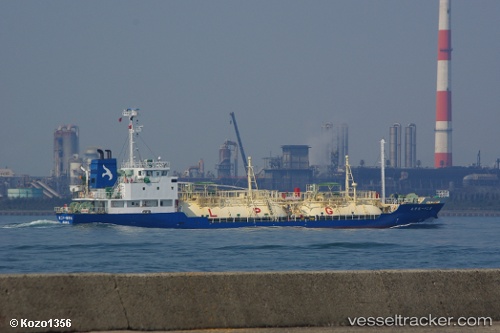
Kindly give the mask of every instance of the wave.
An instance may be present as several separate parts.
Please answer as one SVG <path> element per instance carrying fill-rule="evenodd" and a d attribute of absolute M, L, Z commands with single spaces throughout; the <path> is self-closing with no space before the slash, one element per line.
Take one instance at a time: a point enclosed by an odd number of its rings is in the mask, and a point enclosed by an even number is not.
<path fill-rule="evenodd" d="M 25 244 L 12 246 L 14 250 L 30 250 L 37 249 L 50 252 L 50 251 L 59 252 L 65 250 L 72 251 L 76 253 L 85 254 L 98 252 L 103 253 L 103 252 L 110 253 L 119 253 L 123 251 L 132 250 L 137 252 L 144 251 L 151 251 L 151 248 L 156 247 L 160 247 L 163 243 L 149 243 L 139 242 L 117 243 L 106 243 L 87 241 L 89 242 L 77 243 L 44 244 L 34 243 L 36 244 Z"/>
<path fill-rule="evenodd" d="M 408 224 L 396 226 L 391 228 L 392 229 L 438 229 L 443 227 L 443 224 L 435 223 L 410 223 L 412 224 Z"/>
<path fill-rule="evenodd" d="M 30 222 L 13 223 L 0 226 L 0 228 L 8 229 L 15 228 L 42 228 L 58 226 L 63 225 L 57 221 L 44 219 L 40 219 L 42 220 L 28 221 Z"/>
<path fill-rule="evenodd" d="M 332 249 L 336 248 L 351 249 L 362 249 L 381 248 L 399 246 L 396 244 L 390 243 L 368 242 L 333 242 L 329 243 L 319 243 L 315 244 L 292 246 L 294 245 L 279 245 L 275 244 L 253 245 L 233 245 L 225 246 L 214 248 L 214 250 L 285 250 L 296 249 L 313 250 Z"/>
<path fill-rule="evenodd" d="M 353 249 L 362 249 L 381 248 L 399 246 L 396 244 L 389 243 L 369 242 L 334 242 L 330 243 L 324 243 L 312 244 L 307 247 L 309 249 L 332 249 L 336 248 Z"/>
<path fill-rule="evenodd" d="M 233 245 L 225 246 L 214 248 L 214 250 L 272 250 L 287 249 L 296 248 L 292 246 L 283 245 L 267 244 L 263 245 Z"/>

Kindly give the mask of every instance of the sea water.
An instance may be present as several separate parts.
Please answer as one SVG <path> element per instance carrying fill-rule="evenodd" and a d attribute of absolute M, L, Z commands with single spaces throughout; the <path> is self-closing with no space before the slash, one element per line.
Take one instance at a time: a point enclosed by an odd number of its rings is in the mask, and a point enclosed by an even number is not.
<path fill-rule="evenodd" d="M 250 228 L 207 230 L 154 229 L 97 224 L 81 225 L 60 225 L 53 216 L 0 216 L 0 273 L 45 273 L 100 272 L 120 273 L 129 272 L 210 272 L 239 271 L 304 271 L 337 270 L 420 269 L 481 268 L 500 268 L 500 217 L 442 217 L 430 223 L 389 229 L 313 229 L 289 227 Z"/>

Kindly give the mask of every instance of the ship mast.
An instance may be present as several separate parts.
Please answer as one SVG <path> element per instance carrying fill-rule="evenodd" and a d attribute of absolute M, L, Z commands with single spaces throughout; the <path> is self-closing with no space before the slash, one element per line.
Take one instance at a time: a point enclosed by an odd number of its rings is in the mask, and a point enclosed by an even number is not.
<path fill-rule="evenodd" d="M 381 161 L 381 202 L 385 204 L 385 151 L 384 147 L 385 141 L 383 138 L 380 143 L 381 157 L 380 155 Z"/>
<path fill-rule="evenodd" d="M 346 154 L 345 159 L 345 191 L 346 197 L 349 197 L 349 188 L 350 190 L 349 181 L 349 171 L 350 173 L 348 157 Z"/>
<path fill-rule="evenodd" d="M 252 190 L 255 185 L 255 187 L 256 191 L 258 189 L 255 175 L 253 166 L 251 161 L 251 157 L 248 157 L 247 169 L 247 173 L 248 191 L 251 197 L 252 195 Z"/>
<path fill-rule="evenodd" d="M 345 157 L 345 166 L 346 170 L 345 179 L 345 188 L 346 198 L 347 198 L 351 199 L 350 192 L 350 186 L 349 182 L 352 181 L 353 194 L 352 199 L 355 204 L 357 200 L 356 189 L 357 183 L 354 182 L 354 178 L 353 177 L 351 168 L 349 164 L 349 159 L 347 154 Z"/>
<path fill-rule="evenodd" d="M 129 162 L 131 166 L 133 165 L 135 161 L 134 154 L 134 142 L 133 137 L 136 132 L 140 132 L 143 126 L 139 126 L 135 129 L 133 123 L 134 117 L 138 117 L 138 113 L 139 109 L 132 109 L 128 108 L 128 109 L 123 110 L 122 116 L 127 117 L 128 117 L 129 121 L 128 129 L 129 131 Z"/>

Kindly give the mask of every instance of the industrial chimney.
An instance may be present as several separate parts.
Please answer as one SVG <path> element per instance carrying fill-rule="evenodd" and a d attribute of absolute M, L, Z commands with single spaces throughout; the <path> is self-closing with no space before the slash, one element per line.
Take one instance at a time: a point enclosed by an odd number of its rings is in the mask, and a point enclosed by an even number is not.
<path fill-rule="evenodd" d="M 437 168 L 452 166 L 452 137 L 451 114 L 452 110 L 451 103 L 451 41 L 450 18 L 450 0 L 439 0 L 439 20 L 438 43 L 437 81 L 436 110 L 435 145 L 435 157 L 434 166 Z"/>

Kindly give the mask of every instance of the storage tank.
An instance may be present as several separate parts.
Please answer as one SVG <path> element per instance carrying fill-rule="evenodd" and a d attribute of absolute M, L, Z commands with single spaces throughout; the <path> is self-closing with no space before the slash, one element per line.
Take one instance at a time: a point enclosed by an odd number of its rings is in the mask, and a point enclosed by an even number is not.
<path fill-rule="evenodd" d="M 401 168 L 401 124 L 397 123 L 390 127 L 389 153 L 390 166 L 396 168 Z"/>
<path fill-rule="evenodd" d="M 405 127 L 405 168 L 416 168 L 416 125 L 412 123 Z"/>

